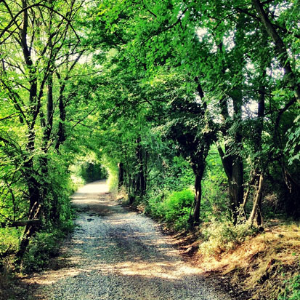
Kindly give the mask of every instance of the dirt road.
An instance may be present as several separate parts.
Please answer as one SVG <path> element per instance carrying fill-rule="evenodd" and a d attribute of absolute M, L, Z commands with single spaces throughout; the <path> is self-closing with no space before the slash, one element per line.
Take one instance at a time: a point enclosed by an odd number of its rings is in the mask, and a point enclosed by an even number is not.
<path fill-rule="evenodd" d="M 30 279 L 36 288 L 29 297 L 29 299 L 61 299 L 65 300 L 72 299 L 80 300 L 101 299 L 144 299 L 173 300 L 177 299 L 186 300 L 191 299 L 196 300 L 231 299 L 228 295 L 215 291 L 199 274 L 199 270 L 184 262 L 176 249 L 172 247 L 172 239 L 161 234 L 156 223 L 144 216 L 127 210 L 110 199 L 105 181 L 100 181 L 83 186 L 73 197 L 73 202 L 79 211 L 75 231 L 70 240 L 62 249 L 62 254 L 58 261 L 57 270 L 47 271 Z"/>

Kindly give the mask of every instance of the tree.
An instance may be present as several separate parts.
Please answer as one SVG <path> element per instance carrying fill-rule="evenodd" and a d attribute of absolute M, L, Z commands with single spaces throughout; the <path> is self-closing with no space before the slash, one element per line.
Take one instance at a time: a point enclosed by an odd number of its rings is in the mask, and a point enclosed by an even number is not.
<path fill-rule="evenodd" d="M 258 191 L 250 219 L 252 219 L 261 203 L 263 186 L 257 178 L 263 178 L 268 166 L 263 156 L 266 152 L 270 162 L 278 160 L 276 148 L 282 153 L 284 137 L 280 148 L 276 140 L 283 132 L 273 132 L 271 123 L 275 120 L 275 129 L 283 125 L 281 117 L 293 110 L 293 106 L 297 98 L 296 68 L 291 65 L 290 61 L 297 61 L 298 50 L 295 46 L 297 34 L 295 26 L 296 14 L 296 5 L 287 1 L 277 1 L 270 3 L 244 1 L 211 1 L 207 3 L 192 1 L 185 3 L 178 1 L 164 1 L 159 3 L 139 2 L 128 4 L 119 1 L 113 8 L 104 0 L 99 8 L 102 30 L 105 23 L 107 30 L 104 34 L 112 44 L 122 50 L 122 59 L 127 61 L 129 70 L 144 72 L 144 76 L 150 80 L 163 69 L 171 72 L 180 70 L 188 78 L 184 83 L 187 94 L 200 88 L 201 100 L 207 126 L 215 131 L 218 138 L 219 150 L 228 179 L 229 195 L 233 219 L 236 223 L 239 208 L 250 193 L 244 193 L 244 177 L 250 167 L 244 165 L 246 159 L 256 157 L 253 161 L 254 167 L 253 173 Z M 268 144 L 263 144 L 265 133 L 274 137 L 273 143 L 268 139 Z M 250 136 L 246 124 L 255 124 L 251 128 L 255 131 L 255 135 Z M 250 114 L 245 113 L 254 102 L 257 106 L 256 113 L 252 107 Z M 273 97 L 277 92 L 285 94 L 285 98 Z M 284 67 L 287 76 L 279 75 L 281 71 L 280 67 Z M 255 145 L 252 154 L 248 152 L 249 145 Z M 292 97 L 289 88 L 295 92 L 296 97 Z M 197 77 L 197 89 L 192 82 Z M 289 15 L 287 24 L 282 20 Z M 259 224 L 261 216 L 257 215 Z M 287 52 L 292 56 L 287 58 Z M 266 112 L 266 103 L 269 107 Z M 272 42 L 276 43 L 274 49 Z M 200 126 L 197 134 L 201 132 Z M 257 91 L 252 89 L 257 86 Z"/>
<path fill-rule="evenodd" d="M 0 174 L 4 193 L 11 191 L 9 196 L 0 197 L 3 204 L 13 202 L 14 211 L 5 214 L 4 222 L 26 217 L 30 219 L 40 219 L 43 223 L 54 224 L 64 218 L 60 211 L 61 207 L 68 204 L 58 203 L 65 193 L 54 177 L 66 174 L 67 164 L 60 164 L 60 168 L 54 168 L 59 160 L 60 153 L 56 152 L 66 139 L 66 132 L 64 128 L 66 117 L 66 105 L 72 98 L 71 92 L 67 94 L 66 90 L 71 74 L 83 51 L 79 48 L 80 39 L 74 27 L 75 19 L 83 3 L 75 0 L 64 2 L 63 7 L 61 1 L 39 1 L 22 0 L 18 1 L 0 1 L 1 10 L 2 26 L 0 30 L 1 62 L 1 72 L 0 81 L 2 94 L 1 105 L 6 108 L 1 112 L 1 130 L 0 137 L 2 145 L 1 153 L 3 157 Z M 28 243 L 29 238 L 37 228 L 28 223 L 25 229 L 18 256 L 22 257 Z M 64 180 L 59 180 L 62 185 Z"/>

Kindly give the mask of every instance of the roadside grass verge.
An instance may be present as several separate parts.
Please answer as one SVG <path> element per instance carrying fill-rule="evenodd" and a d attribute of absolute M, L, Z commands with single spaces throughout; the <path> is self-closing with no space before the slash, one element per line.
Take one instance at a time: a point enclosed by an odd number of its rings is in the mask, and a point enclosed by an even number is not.
<path fill-rule="evenodd" d="M 254 234 L 250 234 L 241 240 L 237 239 L 236 242 L 227 240 L 223 245 L 219 242 L 215 248 L 207 246 L 207 241 L 203 240 L 200 243 L 199 250 L 193 259 L 197 260 L 199 266 L 205 274 L 214 274 L 221 278 L 224 283 L 228 285 L 238 299 L 281 299 L 287 299 L 300 300 L 300 229 L 299 224 L 295 223 L 287 225 L 276 220 L 271 220 L 265 227 L 264 232 Z"/>

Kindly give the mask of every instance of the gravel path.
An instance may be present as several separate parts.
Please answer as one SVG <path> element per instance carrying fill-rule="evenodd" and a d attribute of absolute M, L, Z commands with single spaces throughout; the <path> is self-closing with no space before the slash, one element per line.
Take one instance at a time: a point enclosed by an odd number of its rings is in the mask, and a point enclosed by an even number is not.
<path fill-rule="evenodd" d="M 61 299 L 65 300 L 72 299 L 80 300 L 101 299 L 131 299 L 186 300 L 191 299 L 196 300 L 231 299 L 228 295 L 215 291 L 204 279 L 197 268 L 192 267 L 183 261 L 177 250 L 172 247 L 171 238 L 163 235 L 159 232 L 157 224 L 147 217 L 128 211 L 110 199 L 105 182 L 99 181 L 85 186 L 73 195 L 73 203 L 77 206 L 79 213 L 76 222 L 77 226 L 70 240 L 62 249 L 62 265 L 55 270 L 47 271 L 32 278 L 29 280 L 37 287 L 29 299 Z"/>

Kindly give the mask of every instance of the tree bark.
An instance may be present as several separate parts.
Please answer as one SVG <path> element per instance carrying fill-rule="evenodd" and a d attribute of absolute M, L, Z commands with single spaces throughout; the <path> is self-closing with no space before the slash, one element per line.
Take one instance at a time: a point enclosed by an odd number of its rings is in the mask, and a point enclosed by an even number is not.
<path fill-rule="evenodd" d="M 34 235 L 34 234 L 38 229 L 37 223 L 28 222 L 25 227 L 23 235 L 21 240 L 20 243 L 19 249 L 16 255 L 17 259 L 16 260 L 16 265 L 20 265 L 21 262 L 26 250 L 29 243 L 30 237 Z M 39 204 L 37 202 L 32 209 L 30 213 L 30 220 L 34 220 L 37 219 L 40 214 L 41 209 L 41 205 L 37 205 Z"/>
<path fill-rule="evenodd" d="M 223 152 L 223 150 L 219 147 L 218 149 L 220 154 L 225 172 L 227 176 L 230 202 L 230 207 L 232 214 L 233 219 L 233 223 L 236 224 L 238 216 L 238 211 L 240 207 L 243 203 L 244 196 L 243 177 L 243 162 L 241 157 L 236 155 L 227 154 Z"/>
<path fill-rule="evenodd" d="M 231 202 L 231 209 L 233 213 L 234 221 L 235 224 L 237 221 L 238 215 L 238 211 L 240 207 L 243 202 L 244 189 L 243 182 L 244 184 L 243 175 L 243 162 L 241 157 L 239 156 L 234 156 L 233 160 L 231 181 L 229 185 L 229 191 Z"/>
<path fill-rule="evenodd" d="M 255 217 L 256 214 L 257 216 L 257 225 L 261 226 L 262 222 L 261 206 L 262 196 L 263 184 L 264 178 L 263 174 L 260 174 L 258 187 L 255 198 L 253 204 L 252 212 L 251 213 L 248 221 L 252 227 Z"/>
<path fill-rule="evenodd" d="M 196 226 L 200 224 L 200 215 L 201 209 L 202 189 L 202 181 L 204 173 L 205 168 L 205 164 L 206 163 L 202 164 L 194 171 L 195 173 L 195 199 L 194 203 L 193 220 L 193 226 Z"/>
<path fill-rule="evenodd" d="M 135 188 L 136 192 L 139 196 L 143 196 L 145 194 L 146 190 L 146 183 L 145 168 L 146 168 L 144 159 L 143 150 L 143 149 L 141 145 L 141 138 L 140 136 L 137 140 L 136 154 L 137 162 L 137 167 L 136 182 L 136 186 Z"/>
<path fill-rule="evenodd" d="M 51 73 L 48 78 L 48 84 L 47 103 L 47 122 L 45 131 L 44 136 L 44 141 L 46 145 L 49 141 L 52 130 L 53 124 L 53 116 L 54 112 L 53 101 L 53 74 Z"/>
<path fill-rule="evenodd" d="M 124 174 L 125 172 L 124 165 L 121 161 L 118 166 L 118 189 L 120 189 L 124 184 L 124 176 L 125 178 Z"/>
<path fill-rule="evenodd" d="M 245 196 L 243 205 L 244 211 L 247 201 L 251 186 L 256 182 L 257 186 L 257 192 L 254 199 L 253 204 L 252 213 L 250 214 L 249 221 L 252 226 L 255 215 L 254 217 L 252 214 L 254 212 L 256 213 L 256 217 L 257 225 L 261 226 L 263 221 L 262 214 L 262 192 L 259 187 L 261 183 L 260 180 L 262 176 L 264 167 L 263 168 L 261 156 L 262 154 L 258 155 L 256 154 L 261 153 L 262 149 L 262 134 L 264 126 L 265 103 L 265 99 L 266 89 L 263 81 L 266 75 L 266 70 L 264 69 L 261 74 L 259 91 L 258 92 L 258 109 L 257 113 L 258 113 L 254 131 L 253 142 L 254 152 L 256 156 L 254 160 L 254 168 L 252 171 L 252 177 L 249 183 L 249 187 Z M 258 197 L 258 190 L 260 194 Z"/>
<path fill-rule="evenodd" d="M 66 141 L 65 123 L 66 119 L 66 110 L 64 102 L 64 98 L 63 93 L 64 89 L 65 88 L 61 89 L 59 99 L 59 114 L 60 116 L 59 121 L 58 136 L 56 145 L 55 147 L 57 151 L 62 144 Z"/>

